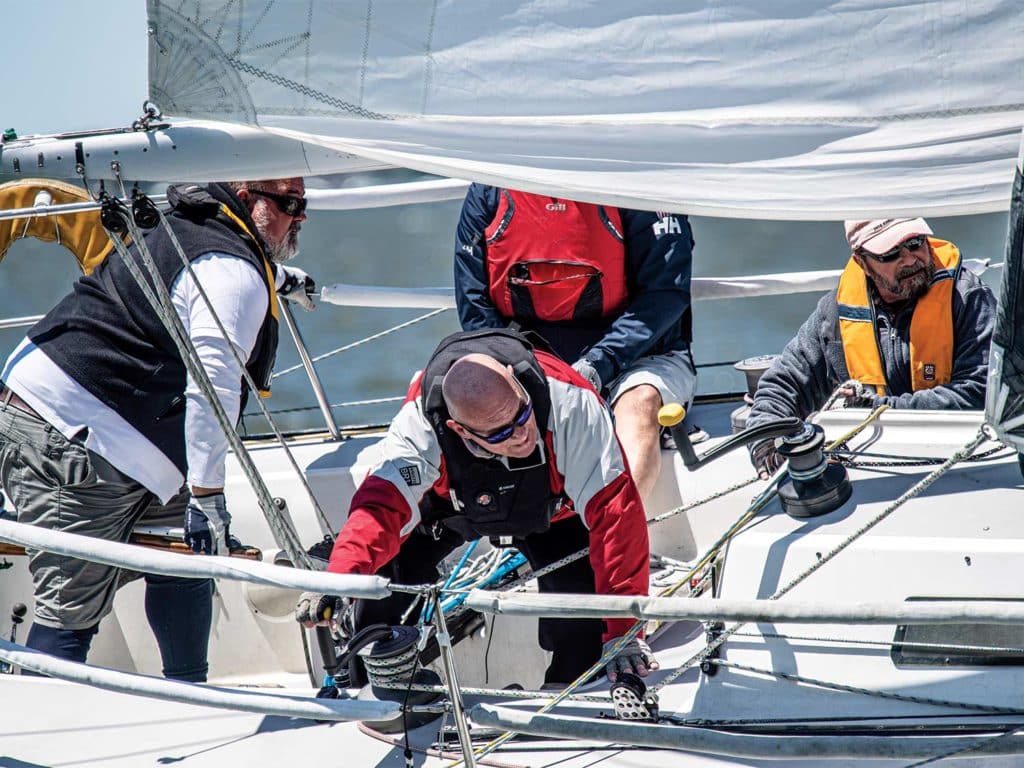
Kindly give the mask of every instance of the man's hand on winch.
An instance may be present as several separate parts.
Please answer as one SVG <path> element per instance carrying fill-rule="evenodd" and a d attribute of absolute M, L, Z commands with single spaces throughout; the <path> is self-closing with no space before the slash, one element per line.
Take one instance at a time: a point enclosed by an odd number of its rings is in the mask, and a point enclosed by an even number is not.
<path fill-rule="evenodd" d="M 643 640 L 639 638 L 633 638 L 606 664 L 606 673 L 609 681 L 615 683 L 620 673 L 630 673 L 645 678 L 651 671 L 659 669 L 660 665 L 655 658 L 649 645 Z M 615 638 L 604 643 L 602 656 L 607 651 L 622 638 Z"/>
<path fill-rule="evenodd" d="M 307 628 L 311 628 L 315 626 L 327 626 L 337 633 L 345 637 L 350 637 L 353 633 L 353 618 L 354 604 L 350 598 L 311 592 L 303 592 L 296 604 L 295 611 L 295 620 Z"/>

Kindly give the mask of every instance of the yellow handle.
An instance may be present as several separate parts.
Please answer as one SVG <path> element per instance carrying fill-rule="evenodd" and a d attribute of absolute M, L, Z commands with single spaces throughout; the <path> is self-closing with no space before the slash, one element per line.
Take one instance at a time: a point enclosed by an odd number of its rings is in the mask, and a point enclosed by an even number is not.
<path fill-rule="evenodd" d="M 658 414 L 658 421 L 661 426 L 666 427 L 672 427 L 682 422 L 686 415 L 686 411 L 684 407 L 678 403 L 668 403 L 660 408 Z"/>

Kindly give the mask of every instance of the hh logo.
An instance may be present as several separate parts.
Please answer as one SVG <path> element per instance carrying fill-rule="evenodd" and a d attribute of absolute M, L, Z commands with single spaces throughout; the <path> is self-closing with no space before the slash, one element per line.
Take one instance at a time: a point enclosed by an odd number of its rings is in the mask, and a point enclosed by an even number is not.
<path fill-rule="evenodd" d="M 551 202 L 545 205 L 545 210 L 553 212 L 565 212 L 567 208 L 566 204 L 561 202 Z"/>
<path fill-rule="evenodd" d="M 418 468 L 412 465 L 407 465 L 405 466 L 399 467 L 399 473 L 408 486 L 417 486 L 421 484 L 421 478 Z"/>
<path fill-rule="evenodd" d="M 676 216 L 671 214 L 664 214 L 653 226 L 653 230 L 656 236 L 661 236 L 669 234 L 682 234 L 681 224 Z"/>
<path fill-rule="evenodd" d="M 923 369 L 923 377 L 925 381 L 935 381 L 936 377 L 936 368 L 934 364 L 924 364 Z"/>

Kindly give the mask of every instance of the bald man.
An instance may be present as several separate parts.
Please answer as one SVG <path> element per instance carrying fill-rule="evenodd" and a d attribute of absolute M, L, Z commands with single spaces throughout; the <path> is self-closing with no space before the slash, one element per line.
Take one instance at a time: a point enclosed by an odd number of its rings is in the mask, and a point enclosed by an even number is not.
<path fill-rule="evenodd" d="M 642 503 L 622 454 L 608 410 L 590 384 L 557 356 L 534 350 L 524 338 L 511 330 L 492 329 L 454 334 L 443 340 L 410 390 L 380 447 L 380 460 L 353 496 L 348 519 L 333 547 L 327 571 L 350 574 L 381 574 L 399 583 L 427 583 L 439 580 L 437 564 L 464 542 L 483 537 L 520 550 L 535 570 L 589 546 L 589 558 L 579 559 L 539 578 L 540 591 L 555 592 L 644 595 L 648 594 L 649 545 Z M 539 645 L 553 654 L 544 681 L 552 684 L 572 682 L 601 656 L 603 643 L 610 643 L 630 629 L 633 620 L 540 620 Z M 412 599 L 410 595 L 394 595 L 383 601 L 362 601 L 356 606 L 354 631 L 374 623 L 398 624 Z M 627 671 L 644 676 L 657 665 L 643 640 L 634 640 L 607 666 L 610 680 Z M 308 626 L 324 623 L 325 608 L 337 612 L 336 597 L 305 593 L 297 604 L 296 619 Z"/>

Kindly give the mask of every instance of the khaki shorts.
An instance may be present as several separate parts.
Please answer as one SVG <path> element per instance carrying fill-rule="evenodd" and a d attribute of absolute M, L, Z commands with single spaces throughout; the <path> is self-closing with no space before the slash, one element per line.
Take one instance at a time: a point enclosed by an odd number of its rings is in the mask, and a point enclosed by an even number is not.
<path fill-rule="evenodd" d="M 664 404 L 676 402 L 688 408 L 695 394 L 697 377 L 691 354 L 687 351 L 675 351 L 667 353 L 642 357 L 609 384 L 609 404 L 613 405 L 622 394 L 638 386 L 646 384 L 655 387 L 658 391 Z"/>
<path fill-rule="evenodd" d="M 188 495 L 181 492 L 163 507 L 148 490 L 85 447 L 80 437 L 68 440 L 56 428 L 10 404 L 0 404 L 0 480 L 19 522 L 125 543 L 136 522 L 181 526 Z M 94 626 L 109 612 L 119 581 L 119 568 L 32 549 L 28 553 L 35 594 L 35 620 L 43 625 L 63 629 L 84 629 Z"/>

